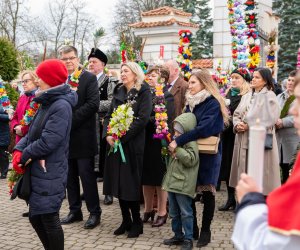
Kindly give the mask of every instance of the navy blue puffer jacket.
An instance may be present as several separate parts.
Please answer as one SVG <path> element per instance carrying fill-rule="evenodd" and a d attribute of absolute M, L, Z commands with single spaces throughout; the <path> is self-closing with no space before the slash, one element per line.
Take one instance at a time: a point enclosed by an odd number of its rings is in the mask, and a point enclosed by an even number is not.
<path fill-rule="evenodd" d="M 23 164 L 29 159 L 32 159 L 32 164 L 28 165 L 31 169 L 31 178 L 32 192 L 29 200 L 30 216 L 49 213 L 58 212 L 62 203 L 65 191 L 67 181 L 69 141 L 72 119 L 72 108 L 77 104 L 77 94 L 64 84 L 47 90 L 42 93 L 38 94 L 34 100 L 41 105 L 30 127 L 28 134 L 19 142 L 15 148 L 23 152 L 21 160 Z M 41 160 L 45 160 L 45 168 L 42 167 Z"/>
<path fill-rule="evenodd" d="M 2 106 L 0 106 L 0 146 L 3 147 L 7 147 L 9 145 L 10 141 L 9 123 L 9 117 L 7 113 L 4 110 Z"/>

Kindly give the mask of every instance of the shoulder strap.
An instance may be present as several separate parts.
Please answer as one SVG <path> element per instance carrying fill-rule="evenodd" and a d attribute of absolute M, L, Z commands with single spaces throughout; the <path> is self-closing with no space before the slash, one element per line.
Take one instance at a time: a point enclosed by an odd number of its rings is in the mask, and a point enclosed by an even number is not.
<path fill-rule="evenodd" d="M 38 123 L 36 126 L 37 128 L 35 132 L 32 137 L 33 141 L 37 140 L 41 135 L 42 133 L 43 128 L 45 124 L 45 119 L 49 109 L 45 109 L 47 110 L 44 110 L 41 114 L 39 118 Z M 41 109 L 38 111 L 41 112 Z"/>

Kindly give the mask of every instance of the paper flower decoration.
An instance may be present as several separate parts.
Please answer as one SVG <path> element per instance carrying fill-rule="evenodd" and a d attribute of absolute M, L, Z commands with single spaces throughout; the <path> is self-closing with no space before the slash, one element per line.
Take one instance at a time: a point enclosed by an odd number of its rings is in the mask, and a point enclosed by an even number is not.
<path fill-rule="evenodd" d="M 162 156 L 166 159 L 164 160 L 167 161 L 168 154 L 168 150 L 167 147 L 169 142 L 170 144 L 171 140 L 171 134 L 169 133 L 168 122 L 168 118 L 166 106 L 166 103 L 163 90 L 164 86 L 164 84 L 159 80 L 157 84 L 155 86 L 155 99 L 154 103 L 155 119 L 156 131 L 154 135 L 153 136 L 154 139 L 158 139 L 161 140 L 162 148 L 161 152 Z"/>
<path fill-rule="evenodd" d="M 177 62 L 179 63 L 179 66 L 181 70 L 181 73 L 186 81 L 188 81 L 191 75 L 192 67 L 192 62 L 190 59 L 192 55 L 191 38 L 192 34 L 190 30 L 180 30 L 179 33 L 180 38 L 178 50 Z"/>
<path fill-rule="evenodd" d="M 245 22 L 244 17 L 245 17 L 244 8 L 245 8 L 241 0 L 227 0 L 227 6 L 229 11 L 228 18 L 230 26 L 230 30 L 232 37 L 232 53 L 233 65 L 236 67 L 243 68 L 247 67 L 249 61 L 248 56 L 249 54 L 247 50 L 248 42 L 247 40 L 248 36 L 247 37 L 248 28 Z"/>
<path fill-rule="evenodd" d="M 32 100 L 30 103 L 30 104 L 29 108 L 25 111 L 25 115 L 23 117 L 20 121 L 20 125 L 23 126 L 29 126 L 37 112 L 39 107 L 39 104 Z"/>
<path fill-rule="evenodd" d="M 257 3 L 253 0 L 249 0 L 244 3 L 245 7 L 246 5 L 245 14 L 245 21 L 248 27 L 248 31 L 247 33 L 248 37 L 249 51 L 249 57 L 250 61 L 247 66 L 248 66 L 249 71 L 252 73 L 254 70 L 259 64 L 261 60 L 260 59 L 259 50 L 260 52 L 260 45 L 257 28 L 257 13 L 258 15 L 257 8 Z"/>
<path fill-rule="evenodd" d="M 228 70 L 223 70 L 221 65 L 222 65 L 221 59 L 220 61 L 219 59 L 218 64 L 212 76 L 214 81 L 218 84 L 219 90 L 221 95 L 225 97 L 226 93 L 226 91 L 229 87 L 229 82 L 230 84 L 229 78 L 230 80 L 230 75 Z"/>
<path fill-rule="evenodd" d="M 13 116 L 14 111 L 6 91 L 4 82 L 0 75 L 0 104 L 3 108 L 5 112 L 6 111 L 10 118 Z"/>

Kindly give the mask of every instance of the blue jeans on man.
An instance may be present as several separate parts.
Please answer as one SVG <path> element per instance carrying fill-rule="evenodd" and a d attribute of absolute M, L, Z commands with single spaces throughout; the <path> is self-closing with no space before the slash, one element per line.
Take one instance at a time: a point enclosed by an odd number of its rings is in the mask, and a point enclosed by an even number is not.
<path fill-rule="evenodd" d="M 192 198 L 186 195 L 170 192 L 168 192 L 169 208 L 169 214 L 172 219 L 172 230 L 175 234 L 175 237 L 179 239 L 189 240 L 193 240 L 193 217 L 192 202 Z M 183 232 L 182 230 L 183 227 Z"/>

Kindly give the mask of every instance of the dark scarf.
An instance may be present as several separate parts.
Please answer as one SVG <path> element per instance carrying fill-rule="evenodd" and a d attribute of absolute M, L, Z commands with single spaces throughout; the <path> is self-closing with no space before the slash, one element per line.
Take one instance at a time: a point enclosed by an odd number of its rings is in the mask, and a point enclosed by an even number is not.
<path fill-rule="evenodd" d="M 29 92 L 24 92 L 25 95 L 29 97 L 32 96 L 34 96 L 36 91 L 37 91 L 37 88 L 35 88 L 35 89 Z"/>

